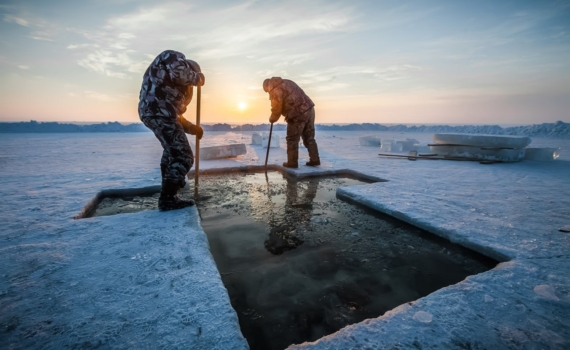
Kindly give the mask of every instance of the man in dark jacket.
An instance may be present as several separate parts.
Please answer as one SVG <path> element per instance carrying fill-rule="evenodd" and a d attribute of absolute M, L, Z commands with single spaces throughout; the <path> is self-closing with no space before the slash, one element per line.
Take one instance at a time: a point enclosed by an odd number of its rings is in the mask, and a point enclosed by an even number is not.
<path fill-rule="evenodd" d="M 294 168 L 298 168 L 298 151 L 300 138 L 302 138 L 303 142 L 309 153 L 309 161 L 305 164 L 309 166 L 316 166 L 320 165 L 320 161 L 317 144 L 314 138 L 315 134 L 314 122 L 315 118 L 314 104 L 311 100 L 298 85 L 292 81 L 278 77 L 274 77 L 267 79 L 263 82 L 263 90 L 268 93 L 271 101 L 271 115 L 268 122 L 272 123 L 277 122 L 281 115 L 285 116 L 285 120 L 287 123 L 287 133 L 286 137 L 287 145 L 287 162 L 283 163 L 283 167 Z"/>
<path fill-rule="evenodd" d="M 194 157 L 185 133 L 196 135 L 201 139 L 203 132 L 202 128 L 191 123 L 182 116 L 191 100 L 193 86 L 203 86 L 205 78 L 196 62 L 186 59 L 182 53 L 176 51 L 168 50 L 158 55 L 145 72 L 140 93 L 138 109 L 141 121 L 153 131 L 163 148 L 163 153 L 161 161 L 162 187 L 159 199 L 159 210 L 164 211 L 183 208 L 194 204 L 193 200 L 183 200 L 177 196 L 177 190 L 185 186 L 185 178 L 193 163 Z"/>

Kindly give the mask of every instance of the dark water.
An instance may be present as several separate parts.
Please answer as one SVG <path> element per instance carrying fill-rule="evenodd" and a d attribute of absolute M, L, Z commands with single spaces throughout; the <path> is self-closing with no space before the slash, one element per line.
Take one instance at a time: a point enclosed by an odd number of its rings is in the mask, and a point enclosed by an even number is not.
<path fill-rule="evenodd" d="M 201 177 L 199 208 L 203 227 L 208 236 L 210 248 L 239 319 L 242 332 L 253 349 L 283 349 L 291 344 L 317 340 L 350 324 L 377 317 L 403 303 L 415 300 L 443 287 L 459 282 L 467 276 L 485 271 L 493 267 L 496 263 L 408 225 L 336 199 L 337 186 L 364 184 L 356 180 L 333 178 L 317 178 L 295 182 L 287 180 L 277 173 L 270 173 L 267 178 L 262 174 L 234 174 Z"/>

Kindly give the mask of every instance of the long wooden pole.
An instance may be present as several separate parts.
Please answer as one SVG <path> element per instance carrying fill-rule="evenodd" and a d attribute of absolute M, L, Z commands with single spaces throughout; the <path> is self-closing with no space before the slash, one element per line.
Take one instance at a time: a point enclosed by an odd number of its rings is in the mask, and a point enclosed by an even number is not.
<path fill-rule="evenodd" d="M 196 200 L 198 196 L 199 176 L 199 169 L 200 147 L 200 140 L 197 132 L 196 136 L 196 140 L 195 145 L 196 145 L 195 164 L 195 182 L 194 193 L 194 197 Z M 197 86 L 197 93 L 196 122 L 196 126 L 200 126 L 200 120 L 201 98 L 201 86 Z"/>
<path fill-rule="evenodd" d="M 271 143 L 272 131 L 273 127 L 273 123 L 271 123 L 270 130 L 270 132 L 268 142 L 266 155 L 265 162 L 265 171 L 267 174 L 267 167 L 269 151 Z"/>

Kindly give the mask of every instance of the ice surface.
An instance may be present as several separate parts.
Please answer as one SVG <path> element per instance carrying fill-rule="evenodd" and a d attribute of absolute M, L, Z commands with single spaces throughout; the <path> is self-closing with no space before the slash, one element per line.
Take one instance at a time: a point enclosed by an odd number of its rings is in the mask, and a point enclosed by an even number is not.
<path fill-rule="evenodd" d="M 160 184 L 161 147 L 152 133 L 90 134 L 0 134 L 0 267 L 0 326 L 0 348 L 162 348 L 246 349 L 246 344 L 210 253 L 195 208 L 164 213 L 154 211 L 78 220 L 71 219 L 102 189 L 147 187 Z M 314 343 L 290 347 L 311 349 L 388 348 L 570 349 L 570 254 L 570 234 L 558 230 L 570 224 L 570 140 L 532 138 L 533 148 L 561 148 L 559 160 L 552 162 L 527 161 L 482 166 L 471 162 L 416 161 L 378 157 L 378 148 L 364 152 L 357 139 L 371 132 L 316 132 L 322 165 L 316 168 L 302 166 L 293 172 L 302 175 L 348 168 L 389 182 L 344 188 L 337 193 L 394 216 L 464 246 L 505 262 L 496 268 L 399 307 L 378 318 L 353 325 Z M 246 145 L 246 154 L 241 157 L 200 162 L 200 169 L 264 164 L 265 148 Z M 253 132 L 206 132 L 200 144 L 204 147 L 250 142 Z M 411 138 L 428 144 L 432 134 L 378 133 L 382 140 Z M 279 164 L 286 160 L 285 148 L 273 148 L 269 156 L 269 164 Z M 300 149 L 300 165 L 309 159 L 305 149 Z M 421 311 L 432 315 L 432 322 L 420 322 L 429 319 Z M 286 136 L 282 130 L 273 135 Z"/>

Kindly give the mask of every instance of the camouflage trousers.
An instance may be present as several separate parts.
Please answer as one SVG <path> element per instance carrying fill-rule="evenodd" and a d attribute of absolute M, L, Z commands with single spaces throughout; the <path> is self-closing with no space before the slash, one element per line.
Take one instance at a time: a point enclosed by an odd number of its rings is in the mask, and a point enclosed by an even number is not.
<path fill-rule="evenodd" d="M 297 151 L 299 147 L 299 142 L 301 138 L 304 146 L 308 149 L 311 160 L 318 160 L 319 158 L 317 144 L 315 140 L 315 109 L 313 107 L 304 114 L 302 120 L 296 119 L 292 121 L 287 121 L 287 130 L 286 137 L 288 153 Z"/>
<path fill-rule="evenodd" d="M 141 120 L 155 135 L 163 147 L 163 152 L 161 160 L 162 180 L 177 183 L 183 186 L 185 182 L 186 175 L 193 165 L 194 157 L 182 125 L 178 120 L 167 117 L 156 116 L 154 117 L 142 117 Z"/>

